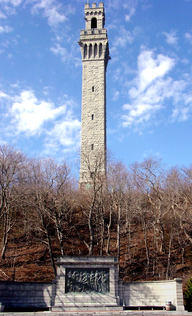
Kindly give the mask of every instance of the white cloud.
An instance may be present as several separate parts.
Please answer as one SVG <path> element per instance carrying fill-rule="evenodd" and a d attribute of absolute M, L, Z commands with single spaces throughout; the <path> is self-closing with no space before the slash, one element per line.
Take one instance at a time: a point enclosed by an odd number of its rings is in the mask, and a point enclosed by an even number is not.
<path fill-rule="evenodd" d="M 163 77 L 165 74 L 171 70 L 175 63 L 174 59 L 170 58 L 170 57 L 159 54 L 155 60 L 154 56 L 154 52 L 152 51 L 142 51 L 138 58 L 138 69 L 137 88 L 139 92 L 139 93 L 145 90 L 155 79 Z M 134 93 L 130 90 L 130 94 Z"/>
<path fill-rule="evenodd" d="M 111 0 L 109 1 L 108 2 L 108 8 L 111 8 L 118 9 L 121 4 L 122 0 Z"/>
<path fill-rule="evenodd" d="M 183 81 L 175 82 L 169 77 L 165 77 L 173 67 L 175 64 L 175 60 L 167 56 L 160 54 L 156 56 L 153 51 L 143 50 L 138 57 L 138 72 L 136 77 L 133 81 L 133 85 L 129 91 L 129 97 L 131 102 L 128 104 L 124 104 L 123 109 L 127 114 L 122 115 L 123 126 L 126 127 L 134 125 L 135 127 L 140 125 L 150 120 L 151 117 L 158 111 L 163 108 L 165 99 L 172 97 L 176 100 L 179 96 L 180 91 L 185 88 L 185 83 Z"/>
<path fill-rule="evenodd" d="M 188 120 L 188 119 L 190 115 L 191 110 L 192 112 L 192 106 L 190 107 L 185 107 L 181 108 L 177 107 L 174 109 L 173 108 L 172 119 L 174 120 L 178 119 L 178 121 L 184 121 Z"/>
<path fill-rule="evenodd" d="M 1 26 L 0 27 L 0 33 L 7 33 L 12 32 L 13 29 L 12 28 L 8 26 L 3 26 L 5 27 Z"/>
<path fill-rule="evenodd" d="M 106 1 L 106 4 L 107 8 L 119 9 L 121 6 L 125 9 L 129 9 L 130 10 L 131 8 L 136 6 L 137 2 L 137 0 L 108 0 L 110 1 Z"/>
<path fill-rule="evenodd" d="M 163 36 L 164 34 L 166 38 L 166 42 L 171 45 L 176 45 L 178 41 L 178 37 L 176 35 L 177 32 L 173 30 L 169 33 L 165 32 L 163 32 Z"/>
<path fill-rule="evenodd" d="M 44 90 L 42 91 L 44 95 L 49 95 L 50 90 L 52 90 L 52 87 L 50 86 L 46 86 L 42 89 Z"/>
<path fill-rule="evenodd" d="M 118 100 L 120 93 L 119 91 L 115 91 L 113 94 L 113 96 L 112 100 L 114 101 Z"/>
<path fill-rule="evenodd" d="M 116 47 L 122 47 L 124 48 L 127 44 L 127 43 L 131 44 L 132 43 L 134 38 L 129 31 L 128 31 L 122 27 L 121 27 L 119 31 L 119 32 L 118 36 L 115 37 L 113 45 Z"/>
<path fill-rule="evenodd" d="M 6 94 L 2 91 L 0 91 L 0 98 L 8 98 L 8 95 Z"/>
<path fill-rule="evenodd" d="M 6 19 L 7 17 L 7 15 L 12 15 L 16 13 L 16 7 L 17 7 L 24 1 L 22 0 L 0 0 L 1 8 L 2 11 L 0 11 L 0 18 L 2 18 Z M 2 12 L 3 11 L 5 12 Z"/>
<path fill-rule="evenodd" d="M 19 97 L 16 97 L 17 101 L 13 103 L 10 112 L 13 118 L 12 123 L 16 128 L 18 133 L 25 132 L 29 134 L 29 135 L 33 135 L 39 132 L 45 122 L 50 120 L 54 120 L 57 116 L 66 111 L 66 107 L 62 106 L 58 108 L 55 107 L 53 103 L 50 103 L 43 100 L 39 101 L 34 95 L 33 91 L 28 90 L 21 93 Z"/>
<path fill-rule="evenodd" d="M 188 43 L 192 44 L 192 34 L 188 32 L 185 33 L 185 38 L 190 42 Z"/>
<path fill-rule="evenodd" d="M 47 154 L 53 154 L 53 150 L 56 152 L 61 150 L 74 151 L 80 144 L 80 128 L 81 124 L 74 111 L 77 106 L 72 99 L 71 99 L 66 95 L 63 96 L 63 100 L 59 102 L 60 106 L 57 106 L 52 102 L 42 99 L 38 99 L 32 90 L 26 90 L 21 92 L 17 95 L 13 93 L 14 89 L 18 90 L 22 89 L 16 84 L 11 86 L 12 94 L 4 91 L 0 90 L 0 99 L 1 115 L 0 130 L 2 138 L 6 140 L 23 137 L 35 137 L 44 142 L 43 145 Z M 45 87 L 44 91 L 49 91 L 51 87 Z"/>
<path fill-rule="evenodd" d="M 31 0 L 31 2 L 36 3 L 33 5 L 32 12 L 34 14 L 38 14 L 41 9 L 43 12 L 43 16 L 48 18 L 48 21 L 49 25 L 54 26 L 58 24 L 59 23 L 65 22 L 67 19 L 66 15 L 64 14 L 64 10 L 61 4 L 53 0 Z"/>
<path fill-rule="evenodd" d="M 1 11 L 0 12 L 0 19 L 6 19 L 6 18 L 5 14 Z"/>
<path fill-rule="evenodd" d="M 132 16 L 135 14 L 136 10 L 135 8 L 131 8 L 130 12 L 128 12 L 130 13 L 126 15 L 125 18 L 126 21 L 129 22 Z"/>
<path fill-rule="evenodd" d="M 70 56 L 69 55 L 65 47 L 61 47 L 61 45 L 60 44 L 56 44 L 56 47 L 51 47 L 50 49 L 54 54 L 58 56 L 60 55 L 63 62 L 64 62 L 69 59 Z"/>
<path fill-rule="evenodd" d="M 185 121 L 189 119 L 192 111 L 192 95 L 189 91 L 189 93 L 183 93 L 178 94 L 177 98 L 177 102 L 175 105 L 175 107 L 172 112 L 172 120 L 174 121 L 176 120 L 181 121 Z"/>
<path fill-rule="evenodd" d="M 80 133 L 81 125 L 80 121 L 75 118 L 74 119 L 72 115 L 68 117 L 64 118 L 65 119 L 55 124 L 53 128 L 47 134 L 48 136 L 46 141 L 46 145 L 47 149 L 48 147 L 52 148 L 54 146 L 58 148 L 60 144 L 65 147 L 70 147 L 74 146 L 73 150 L 77 149 L 75 148 L 80 145 Z"/>
<path fill-rule="evenodd" d="M 185 58 L 181 60 L 182 63 L 186 65 L 189 64 L 189 60 L 186 58 Z"/>
<path fill-rule="evenodd" d="M 14 6 L 14 7 L 19 6 L 22 2 L 24 0 L 1 0 L 1 2 L 0 0 L 1 4 L 10 4 Z"/>

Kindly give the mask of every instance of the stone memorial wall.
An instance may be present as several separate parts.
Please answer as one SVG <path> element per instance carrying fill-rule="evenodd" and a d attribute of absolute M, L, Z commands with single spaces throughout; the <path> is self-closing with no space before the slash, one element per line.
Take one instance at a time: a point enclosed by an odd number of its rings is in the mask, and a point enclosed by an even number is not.
<path fill-rule="evenodd" d="M 116 309 L 121 310 L 124 308 L 119 304 L 118 283 L 118 263 L 116 258 L 110 257 L 64 257 L 58 258 L 57 265 L 57 276 L 55 288 L 55 298 L 53 301 L 53 311 L 87 310 L 104 309 Z"/>
<path fill-rule="evenodd" d="M 42 309 L 56 311 L 84 311 L 107 310 L 123 310 L 124 308 L 139 307 L 165 307 L 167 302 L 171 302 L 171 308 L 180 311 L 184 311 L 182 284 L 182 279 L 178 279 L 162 281 L 126 282 L 123 283 L 118 276 L 118 263 L 115 257 L 60 257 L 57 262 L 57 278 L 50 283 L 22 282 L 0 282 L 0 310 L 7 309 L 21 309 L 26 308 L 36 310 Z"/>

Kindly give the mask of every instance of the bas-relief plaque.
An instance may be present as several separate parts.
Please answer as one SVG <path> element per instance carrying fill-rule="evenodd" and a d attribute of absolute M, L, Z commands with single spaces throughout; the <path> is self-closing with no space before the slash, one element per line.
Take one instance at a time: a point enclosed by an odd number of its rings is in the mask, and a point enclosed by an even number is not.
<path fill-rule="evenodd" d="M 66 293 L 75 292 L 90 292 L 105 293 L 109 292 L 109 268 L 83 268 L 66 268 L 65 287 L 65 291 Z"/>

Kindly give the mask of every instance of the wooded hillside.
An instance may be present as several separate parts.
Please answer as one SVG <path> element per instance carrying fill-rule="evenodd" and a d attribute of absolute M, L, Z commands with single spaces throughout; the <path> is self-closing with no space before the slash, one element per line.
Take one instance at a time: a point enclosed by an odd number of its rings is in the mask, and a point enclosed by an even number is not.
<path fill-rule="evenodd" d="M 102 163 L 99 156 L 92 175 L 92 184 L 88 189 L 82 188 L 78 190 L 78 183 L 70 176 L 70 169 L 66 162 L 58 163 L 51 158 L 39 159 L 29 159 L 21 152 L 9 146 L 0 146 L 0 280 L 33 281 L 51 281 L 56 275 L 56 257 L 66 255 L 74 255 L 117 256 L 120 261 L 120 277 L 125 280 L 151 280 L 172 279 L 176 277 L 181 277 L 187 280 L 191 274 L 192 252 L 192 166 L 180 168 L 175 167 L 170 169 L 166 168 L 161 161 L 155 158 L 148 158 L 141 163 L 136 163 L 128 167 L 119 162 L 114 161 L 108 162 L 107 182 L 99 171 L 99 164 Z"/>

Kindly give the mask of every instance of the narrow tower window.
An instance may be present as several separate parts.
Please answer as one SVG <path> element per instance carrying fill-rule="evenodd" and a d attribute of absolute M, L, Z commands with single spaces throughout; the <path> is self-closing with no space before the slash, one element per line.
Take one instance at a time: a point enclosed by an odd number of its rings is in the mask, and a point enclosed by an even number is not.
<path fill-rule="evenodd" d="M 100 42 L 99 49 L 99 57 L 101 57 L 102 53 L 102 44 Z"/>
<path fill-rule="evenodd" d="M 87 44 L 85 44 L 84 49 L 84 60 L 87 56 Z"/>
<path fill-rule="evenodd" d="M 91 145 L 91 150 L 95 149 L 94 148 L 94 144 Z"/>
<path fill-rule="evenodd" d="M 93 113 L 91 117 L 92 119 L 93 121 L 94 119 L 94 115 Z"/>
<path fill-rule="evenodd" d="M 90 172 L 90 176 L 92 180 L 94 176 L 94 172 Z"/>
<path fill-rule="evenodd" d="M 93 29 L 97 28 L 97 20 L 94 16 L 94 18 L 92 18 L 91 23 L 91 28 Z"/>
<path fill-rule="evenodd" d="M 94 86 L 92 86 L 92 92 L 94 92 Z"/>
<path fill-rule="evenodd" d="M 95 44 L 94 47 L 94 59 L 97 55 L 97 44 Z"/>
<path fill-rule="evenodd" d="M 89 49 L 89 59 L 92 55 L 92 44 L 90 44 Z"/>

